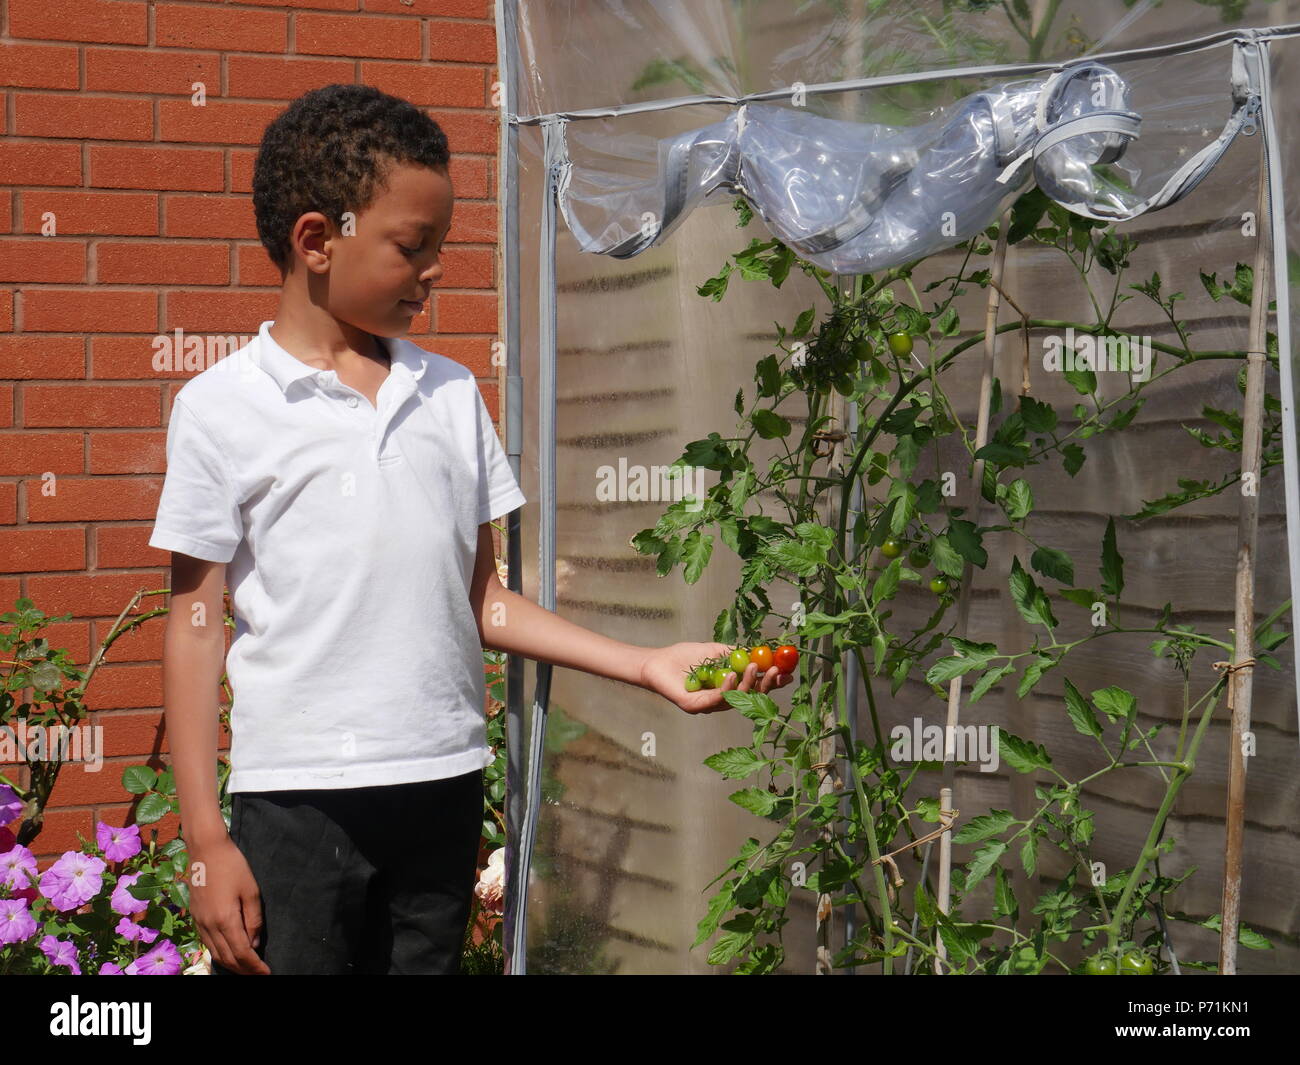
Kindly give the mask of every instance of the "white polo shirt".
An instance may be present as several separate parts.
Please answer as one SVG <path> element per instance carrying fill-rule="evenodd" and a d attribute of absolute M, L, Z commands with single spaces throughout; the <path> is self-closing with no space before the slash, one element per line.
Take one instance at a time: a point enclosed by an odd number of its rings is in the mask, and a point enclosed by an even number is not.
<path fill-rule="evenodd" d="M 481 641 L 469 599 L 479 525 L 525 504 L 471 371 L 406 339 L 386 340 L 392 364 L 374 405 L 330 371 L 318 370 L 290 354 L 271 338 L 267 320 L 256 339 L 186 382 L 175 397 L 167 434 L 167 470 L 150 546 L 226 563 L 236 627 L 226 666 L 233 695 L 230 791 L 345 788 L 414 782 L 458 776 L 491 763 L 484 713 L 486 693 Z"/>

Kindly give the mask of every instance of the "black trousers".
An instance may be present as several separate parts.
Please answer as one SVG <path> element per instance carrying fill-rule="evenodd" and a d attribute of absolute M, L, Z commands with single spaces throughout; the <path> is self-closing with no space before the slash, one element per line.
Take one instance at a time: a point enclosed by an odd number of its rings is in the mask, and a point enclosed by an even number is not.
<path fill-rule="evenodd" d="M 248 862 L 261 894 L 264 927 L 257 952 L 275 975 L 458 974 L 475 880 L 484 809 L 482 769 L 455 778 L 376 787 L 232 793 L 231 838 Z M 213 975 L 237 975 L 213 960 Z"/>

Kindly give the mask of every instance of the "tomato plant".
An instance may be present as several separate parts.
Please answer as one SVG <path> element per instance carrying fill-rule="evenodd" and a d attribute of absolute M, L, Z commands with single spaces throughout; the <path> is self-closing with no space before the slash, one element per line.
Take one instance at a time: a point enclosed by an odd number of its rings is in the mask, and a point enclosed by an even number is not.
<path fill-rule="evenodd" d="M 809 902 L 824 921 L 837 905 L 853 907 L 855 933 L 829 958 L 829 966 L 863 965 L 883 973 L 926 971 L 1001 974 L 1079 971 L 1077 945 L 1094 951 L 1083 972 L 1142 974 L 1178 921 L 1208 924 L 1168 905 L 1188 873 L 1173 872 L 1168 819 L 1226 689 L 1226 673 L 1194 691 L 1208 652 L 1218 662 L 1234 652 L 1219 630 L 1201 631 L 1173 608 L 1129 610 L 1121 545 L 1131 522 L 1211 497 L 1237 483 L 1243 423 L 1235 411 L 1206 413 L 1224 435 L 1195 437 L 1224 456 L 1229 472 L 1217 481 L 1178 480 L 1180 488 L 1130 514 L 1107 515 L 1097 548 L 1085 558 L 1055 518 L 1035 511 L 1035 490 L 1081 474 L 1098 439 L 1122 432 L 1137 418 L 1151 379 L 1100 389 L 1095 372 L 1075 370 L 1044 383 L 1018 361 L 1015 383 L 963 374 L 954 390 L 951 370 L 981 359 L 984 325 L 959 320 L 981 289 L 992 299 L 994 238 L 1069 260 L 1061 275 L 1114 285 L 1114 293 L 1069 293 L 1097 318 L 1069 321 L 1026 314 L 992 328 L 1012 342 L 1046 330 L 1096 337 L 1116 331 L 1109 314 L 1135 291 L 1170 321 L 1169 338 L 1151 340 L 1165 371 L 1224 369 L 1223 390 L 1230 393 L 1245 350 L 1195 350 L 1169 279 L 1126 283 L 1136 239 L 1108 222 L 1077 216 L 1033 189 L 1018 200 L 1005 235 L 998 225 L 956 246 L 961 255 L 838 279 L 776 240 L 756 241 L 734 256 L 744 281 L 780 285 L 796 266 L 818 287 L 826 302 L 778 325 L 777 351 L 765 350 L 732 406 L 751 431 L 718 430 L 686 444 L 680 460 L 718 474 L 701 507 L 675 502 L 631 543 L 665 574 L 677 567 L 695 585 L 722 542 L 740 559 L 738 587 L 715 621 L 714 640 L 789 675 L 805 653 L 819 667 L 792 689 L 789 709 L 753 692 L 724 697 L 754 722 L 752 740 L 704 759 L 726 779 L 750 779 L 729 800 L 774 824 L 764 838 L 750 837 L 715 884 L 695 945 L 717 936 L 708 960 L 741 973 L 775 973 L 786 960 L 781 937 L 792 901 Z M 963 799 L 947 828 L 952 860 L 944 909 L 934 886 L 937 839 L 945 831 L 939 775 L 886 737 L 909 683 L 945 698 L 955 686 L 961 710 L 978 701 L 997 726 L 996 751 L 1012 773 L 1030 775 L 1034 799 L 981 812 Z M 1105 659 L 1106 641 L 1145 648 L 1179 675 L 1168 701 L 1182 708 L 1168 728 L 1113 676 L 1091 685 L 1086 670 Z M 1139 846 L 1097 837 L 1090 798 L 1142 774 L 1164 791 Z M 995 574 L 1016 642 L 998 642 L 951 607 L 967 580 L 989 587 Z M 997 691 L 1004 706 L 1032 699 L 1045 718 L 1033 741 L 1015 735 L 991 708 Z M 1266 397 L 1261 473 L 1281 465 L 1282 407 Z M 1258 661 L 1268 661 L 1290 634 L 1275 627 L 1285 603 L 1263 621 L 1253 643 Z M 1076 743 L 1059 758 L 1038 740 L 1063 735 Z M 721 299 L 731 263 L 700 289 Z M 1238 265 L 1234 285 L 1249 301 L 1250 267 Z M 1199 279 L 1215 299 L 1229 290 L 1204 270 Z M 760 633 L 780 624 L 779 646 L 765 647 Z M 929 360 L 923 368 L 913 356 L 918 336 Z M 1276 343 L 1269 333 L 1266 358 L 1277 368 Z M 1103 861 L 1112 873 L 1096 884 L 1093 869 Z M 1180 965 L 1214 969 L 1179 952 Z M 715 687 L 728 670 L 709 664 Z"/>

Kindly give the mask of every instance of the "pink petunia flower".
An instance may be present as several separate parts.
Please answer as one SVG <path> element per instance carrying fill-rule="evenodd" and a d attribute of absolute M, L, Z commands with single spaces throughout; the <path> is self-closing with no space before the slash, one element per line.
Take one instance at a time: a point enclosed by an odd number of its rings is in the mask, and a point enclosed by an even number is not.
<path fill-rule="evenodd" d="M 139 899 L 132 895 L 128 889 L 133 884 L 139 879 L 142 873 L 136 872 L 120 877 L 111 896 L 111 907 L 114 912 L 126 915 L 132 915 L 146 911 L 149 906 L 148 901 Z"/>
<path fill-rule="evenodd" d="M 61 965 L 69 967 L 73 975 L 81 975 L 81 971 L 78 961 L 75 943 L 58 939 L 52 935 L 46 935 L 40 944 L 40 948 L 52 965 Z"/>
<path fill-rule="evenodd" d="M 152 943 L 159 935 L 159 931 L 134 922 L 130 917 L 122 917 L 115 927 L 115 931 L 125 939 L 132 942 L 139 941 L 145 943 Z"/>
<path fill-rule="evenodd" d="M 0 825 L 7 825 L 16 820 L 21 816 L 24 804 L 12 787 L 6 784 L 0 784 Z"/>
<path fill-rule="evenodd" d="M 24 941 L 37 932 L 38 926 L 31 913 L 26 901 L 22 899 L 1 899 L 0 904 L 0 944 L 10 944 Z"/>
<path fill-rule="evenodd" d="M 125 974 L 121 967 L 110 961 L 105 963 L 99 970 L 99 975 L 123 975 Z"/>
<path fill-rule="evenodd" d="M 0 885 L 15 891 L 25 890 L 31 887 L 31 880 L 36 876 L 38 869 L 36 860 L 32 852 L 25 846 L 16 844 L 7 851 L 0 855 Z"/>
<path fill-rule="evenodd" d="M 163 939 L 151 950 L 128 965 L 125 971 L 127 975 L 180 975 L 182 959 L 179 951 L 170 940 Z"/>
<path fill-rule="evenodd" d="M 102 822 L 96 822 L 96 840 L 107 861 L 119 861 L 131 858 L 142 850 L 138 825 L 119 827 L 110 826 Z"/>
<path fill-rule="evenodd" d="M 68 851 L 43 874 L 40 880 L 40 889 L 60 912 L 76 909 L 95 897 L 103 886 L 102 875 L 107 865 L 102 859 L 75 851 Z"/>

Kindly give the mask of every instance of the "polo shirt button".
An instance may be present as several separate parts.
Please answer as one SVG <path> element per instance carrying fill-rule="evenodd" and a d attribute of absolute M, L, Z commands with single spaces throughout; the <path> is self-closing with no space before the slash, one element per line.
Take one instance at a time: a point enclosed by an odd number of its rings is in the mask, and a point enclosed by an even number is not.
<path fill-rule="evenodd" d="M 356 397 L 348 397 L 347 402 L 349 407 L 355 407 L 358 405 L 358 401 Z"/>

